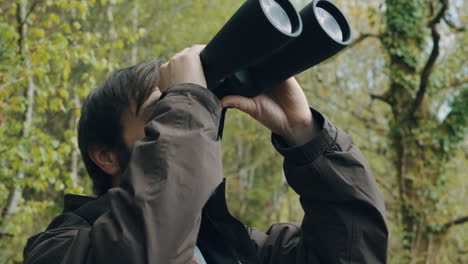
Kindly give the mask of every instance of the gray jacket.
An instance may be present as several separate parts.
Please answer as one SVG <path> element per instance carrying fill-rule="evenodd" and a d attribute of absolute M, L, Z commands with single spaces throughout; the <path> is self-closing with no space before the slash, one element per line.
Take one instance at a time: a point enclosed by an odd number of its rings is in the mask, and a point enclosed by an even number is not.
<path fill-rule="evenodd" d="M 365 158 L 349 136 L 316 111 L 312 110 L 315 119 L 322 127 L 320 134 L 302 146 L 289 148 L 278 135 L 272 135 L 272 144 L 284 158 L 284 170 L 288 183 L 300 196 L 300 201 L 305 213 L 302 223 L 275 224 L 265 233 L 243 225 L 240 221 L 230 215 L 226 205 L 221 160 L 221 142 L 217 135 L 221 109 L 218 99 L 207 89 L 191 84 L 184 84 L 169 88 L 155 106 L 152 118 L 145 127 L 146 137 L 135 144 L 129 165 L 120 187 L 110 189 L 105 195 L 95 198 L 69 195 L 65 197 L 65 212 L 56 218 L 45 231 L 30 238 L 24 252 L 24 263 L 68 263 L 132 263 L 175 264 L 190 263 L 196 244 L 200 248 L 208 263 L 304 263 L 339 264 L 364 263 L 375 264 L 386 263 L 388 235 L 386 224 L 384 202 Z"/>

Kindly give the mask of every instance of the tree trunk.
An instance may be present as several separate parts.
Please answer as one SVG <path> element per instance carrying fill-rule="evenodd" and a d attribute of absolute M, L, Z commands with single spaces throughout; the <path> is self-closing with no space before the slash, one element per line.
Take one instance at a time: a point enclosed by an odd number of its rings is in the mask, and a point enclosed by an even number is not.
<path fill-rule="evenodd" d="M 437 30 L 437 26 L 445 14 L 448 8 L 448 0 L 440 0 L 434 3 L 424 0 L 415 0 L 410 2 L 403 0 L 386 0 L 387 26 L 383 39 L 383 43 L 389 55 L 390 85 L 389 89 L 379 98 L 390 105 L 393 115 L 389 133 L 391 144 L 394 150 L 393 162 L 397 172 L 396 177 L 399 193 L 400 217 L 404 232 L 403 237 L 404 263 L 425 264 L 434 264 L 439 263 L 439 253 L 446 237 L 447 229 L 441 230 L 437 228 L 442 215 L 438 214 L 437 205 L 443 193 L 444 187 L 444 166 L 451 154 L 442 145 L 439 139 L 444 136 L 444 132 L 439 129 L 437 120 L 430 111 L 430 103 L 425 97 L 428 87 L 432 70 L 439 55 L 439 48 L 440 36 Z M 426 47 L 429 36 L 432 41 L 431 51 L 428 57 Z M 431 33 L 430 37 L 427 32 Z"/>
<path fill-rule="evenodd" d="M 27 87 L 26 91 L 27 105 L 24 122 L 23 124 L 22 137 L 25 138 L 29 137 L 33 117 L 34 97 L 35 85 L 30 72 L 30 61 L 25 54 L 28 50 L 28 46 L 26 43 L 27 34 L 26 21 L 26 8 L 28 1 L 24 1 L 23 4 L 17 2 L 17 17 L 19 38 L 18 42 L 20 45 L 18 53 L 21 55 L 25 56 L 24 63 L 27 73 Z M 4 229 L 4 224 L 11 216 L 15 211 L 22 196 L 22 188 L 18 185 L 13 185 L 9 191 L 7 202 L 2 212 L 2 225 L 0 228 L 0 233 L 3 233 Z M 20 170 L 18 171 L 17 178 L 20 182 L 25 176 L 24 171 Z"/>
<path fill-rule="evenodd" d="M 107 8 L 106 11 L 107 17 L 109 24 L 109 40 L 111 44 L 108 55 L 108 59 L 111 66 L 113 68 L 114 59 L 115 55 L 114 53 L 115 51 L 114 46 L 117 39 L 117 34 L 115 29 L 114 16 L 113 7 L 112 3 L 109 3 Z"/>
<path fill-rule="evenodd" d="M 72 183 L 72 186 L 75 187 L 79 186 L 78 170 L 79 162 L 79 149 L 77 144 L 74 140 L 73 143 L 73 149 L 71 157 L 71 170 L 70 179 Z M 80 117 L 74 114 L 73 114 L 71 118 L 72 125 L 71 123 L 70 125 L 71 129 L 76 131 L 78 122 Z M 79 109 L 81 104 L 79 97 L 77 93 L 75 93 L 74 98 L 74 105 L 75 109 Z"/>
<path fill-rule="evenodd" d="M 279 187 L 275 190 L 272 202 L 271 211 L 271 213 L 269 217 L 269 222 L 271 223 L 276 222 L 280 222 L 281 220 L 281 206 L 283 202 L 287 196 L 287 193 L 289 189 L 289 186 L 286 180 L 285 173 L 284 175 L 284 170 L 280 170 L 282 171 L 281 183 Z"/>
<path fill-rule="evenodd" d="M 137 33 L 138 29 L 138 3 L 136 0 L 133 4 L 132 15 L 132 29 L 134 34 Z M 133 43 L 131 51 L 131 64 L 133 65 L 137 64 L 138 58 L 138 37 L 135 41 L 135 43 Z"/>

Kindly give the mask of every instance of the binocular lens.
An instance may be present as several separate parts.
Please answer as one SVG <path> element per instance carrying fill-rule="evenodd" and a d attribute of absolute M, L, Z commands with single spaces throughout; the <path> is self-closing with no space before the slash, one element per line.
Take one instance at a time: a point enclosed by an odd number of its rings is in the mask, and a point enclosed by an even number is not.
<path fill-rule="evenodd" d="M 270 21 L 274 23 L 277 28 L 281 31 L 287 33 L 292 33 L 292 24 L 287 13 L 286 12 L 276 1 L 272 0 L 265 0 L 267 1 L 263 1 L 265 13 L 268 17 Z"/>
<path fill-rule="evenodd" d="M 327 33 L 335 40 L 339 42 L 343 41 L 343 36 L 342 31 L 338 23 L 334 17 L 325 9 L 317 6 L 316 11 L 317 15 L 317 19 Z"/>

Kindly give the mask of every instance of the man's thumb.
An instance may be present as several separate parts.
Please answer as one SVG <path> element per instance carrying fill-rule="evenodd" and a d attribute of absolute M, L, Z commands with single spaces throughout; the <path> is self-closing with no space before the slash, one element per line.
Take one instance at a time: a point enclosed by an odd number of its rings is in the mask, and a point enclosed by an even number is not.
<path fill-rule="evenodd" d="M 255 116 L 256 109 L 256 105 L 254 101 L 250 98 L 234 95 L 230 95 L 222 98 L 221 103 L 222 108 L 228 107 L 235 108 L 252 116 Z"/>

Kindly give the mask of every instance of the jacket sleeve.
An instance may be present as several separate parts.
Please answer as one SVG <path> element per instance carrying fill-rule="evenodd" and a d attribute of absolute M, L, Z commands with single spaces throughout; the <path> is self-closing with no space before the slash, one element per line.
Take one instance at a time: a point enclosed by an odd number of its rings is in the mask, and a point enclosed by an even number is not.
<path fill-rule="evenodd" d="M 265 234 L 253 229 L 249 229 L 251 237 L 257 247 L 258 254 L 263 263 L 308 263 L 341 264 L 362 263 L 377 264 L 386 263 L 388 235 L 386 223 L 384 201 L 366 160 L 349 135 L 332 125 L 330 121 L 312 109 L 314 119 L 322 128 L 320 133 L 309 142 L 299 147 L 289 148 L 278 135 L 272 135 L 273 146 L 284 156 L 284 171 L 289 185 L 300 195 L 300 199 L 305 215 L 302 223 L 275 224 Z"/>
<path fill-rule="evenodd" d="M 91 227 L 53 229 L 39 235 L 25 252 L 25 263 L 185 263 L 189 263 L 193 255 L 200 224 L 202 208 L 216 188 L 222 182 L 221 147 L 217 134 L 218 121 L 221 110 L 218 99 L 208 90 L 193 84 L 184 84 L 170 88 L 154 106 L 153 118 L 145 126 L 145 138 L 135 143 L 129 164 L 123 176 L 123 184 L 119 187 L 110 189 L 107 194 L 110 204 L 109 210 L 97 219 Z"/>

